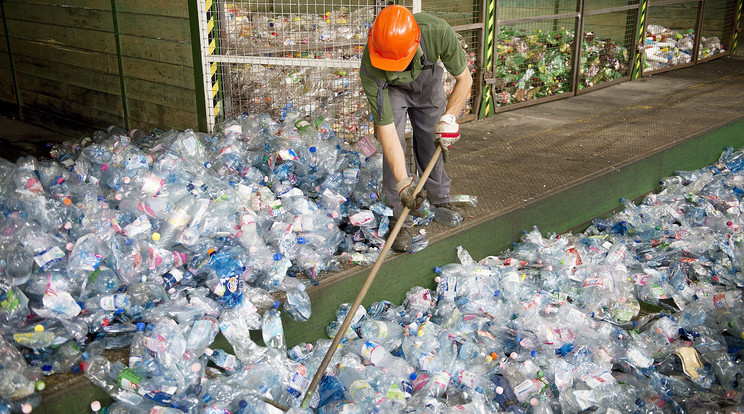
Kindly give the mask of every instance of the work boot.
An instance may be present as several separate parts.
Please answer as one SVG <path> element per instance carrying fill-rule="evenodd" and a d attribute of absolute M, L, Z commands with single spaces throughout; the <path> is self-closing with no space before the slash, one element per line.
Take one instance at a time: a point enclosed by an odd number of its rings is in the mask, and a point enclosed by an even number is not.
<path fill-rule="evenodd" d="M 413 234 L 412 236 L 411 228 L 403 226 L 398 233 L 391 247 L 393 251 L 402 252 L 408 252 L 411 246 L 412 240 Z M 393 228 L 395 223 L 391 222 L 389 227 Z"/>
<path fill-rule="evenodd" d="M 444 203 L 434 204 L 435 207 L 442 209 L 446 209 L 458 214 L 464 219 L 466 218 L 466 214 L 464 210 L 463 209 L 456 206 L 452 203 L 450 202 L 446 202 Z"/>

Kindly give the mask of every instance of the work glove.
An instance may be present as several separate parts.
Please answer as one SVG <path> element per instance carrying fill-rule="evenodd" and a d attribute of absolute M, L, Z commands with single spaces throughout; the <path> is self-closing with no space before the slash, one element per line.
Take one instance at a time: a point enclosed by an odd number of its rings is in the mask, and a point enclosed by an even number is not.
<path fill-rule="evenodd" d="M 411 210 L 416 210 L 421 206 L 427 195 L 426 191 L 422 189 L 414 198 L 414 191 L 418 181 L 417 177 L 410 176 L 397 182 L 396 187 L 401 203 Z"/>
<path fill-rule="evenodd" d="M 459 140 L 460 136 L 459 131 L 459 125 L 456 121 L 455 117 L 451 115 L 445 115 L 440 118 L 440 122 L 435 126 L 436 144 L 440 146 L 442 150 L 443 161 L 448 162 L 448 152 L 452 145 Z"/>

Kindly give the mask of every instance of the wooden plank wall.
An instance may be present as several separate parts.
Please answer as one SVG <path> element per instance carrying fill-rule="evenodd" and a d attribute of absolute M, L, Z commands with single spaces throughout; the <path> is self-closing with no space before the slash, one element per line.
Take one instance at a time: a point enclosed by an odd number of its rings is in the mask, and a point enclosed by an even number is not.
<path fill-rule="evenodd" d="M 72 136 L 79 136 L 111 125 L 148 130 L 154 127 L 183 129 L 197 127 L 193 63 L 189 27 L 187 0 L 3 0 L 9 41 L 15 68 L 22 119 L 58 130 Z M 9 97 L 3 92 L 0 99 L 7 102 Z"/>
<path fill-rule="evenodd" d="M 184 129 L 188 128 L 197 129 L 197 109 L 195 87 L 201 88 L 201 81 L 195 83 L 188 5 L 188 0 L 116 0 L 121 38 L 122 61 L 125 89 L 130 126 L 146 130 L 153 127 Z"/>
<path fill-rule="evenodd" d="M 6 29 L 4 24 L 3 13 L 4 9 L 0 3 L 0 101 L 15 105 L 16 101 L 16 96 L 11 63 L 6 34 Z"/>

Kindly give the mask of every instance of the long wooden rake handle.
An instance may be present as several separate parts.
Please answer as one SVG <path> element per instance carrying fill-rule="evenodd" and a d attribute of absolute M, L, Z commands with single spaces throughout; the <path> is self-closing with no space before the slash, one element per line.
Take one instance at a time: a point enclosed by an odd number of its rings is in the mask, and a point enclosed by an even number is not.
<path fill-rule="evenodd" d="M 304 398 L 301 407 L 307 408 L 325 371 L 348 328 L 358 308 L 366 295 L 374 280 L 382 264 L 410 211 L 409 207 L 404 207 L 402 212 L 386 241 L 386 242 L 380 254 L 345 318 L 339 330 L 335 336 L 319 367 L 315 373 Z M 435 152 L 423 172 L 417 185 L 414 190 L 414 196 L 420 192 L 424 185 L 441 154 L 442 148 L 437 146 Z"/>

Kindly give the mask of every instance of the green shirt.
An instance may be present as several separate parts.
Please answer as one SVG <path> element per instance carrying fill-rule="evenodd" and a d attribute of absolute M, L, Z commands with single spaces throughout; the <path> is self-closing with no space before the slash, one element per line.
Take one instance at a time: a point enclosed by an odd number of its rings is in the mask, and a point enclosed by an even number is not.
<path fill-rule="evenodd" d="M 420 29 L 421 35 L 427 51 L 427 59 L 431 62 L 441 61 L 449 73 L 456 76 L 462 73 L 467 67 L 466 55 L 462 48 L 452 27 L 443 20 L 429 13 L 416 13 L 414 17 Z M 421 74 L 423 67 L 421 60 L 423 52 L 419 45 L 411 64 L 406 70 L 399 72 L 384 71 L 373 67 L 370 61 L 368 47 L 365 45 L 361 63 L 372 78 L 366 75 L 364 71 L 360 69 L 360 76 L 363 88 L 369 102 L 371 112 L 378 125 L 386 125 L 393 122 L 393 115 L 387 89 L 383 89 L 383 117 L 379 116 L 377 96 L 379 88 L 375 79 L 386 81 L 391 85 L 406 84 L 411 82 Z"/>

